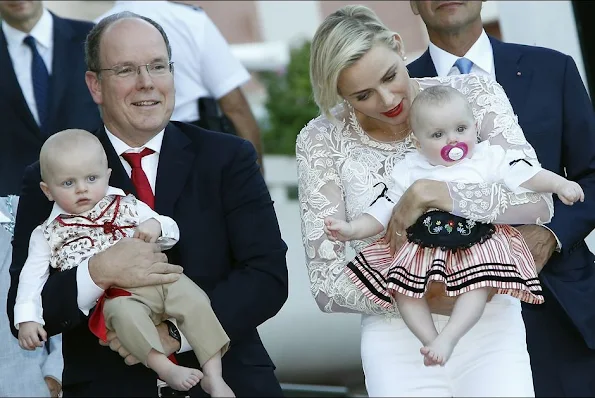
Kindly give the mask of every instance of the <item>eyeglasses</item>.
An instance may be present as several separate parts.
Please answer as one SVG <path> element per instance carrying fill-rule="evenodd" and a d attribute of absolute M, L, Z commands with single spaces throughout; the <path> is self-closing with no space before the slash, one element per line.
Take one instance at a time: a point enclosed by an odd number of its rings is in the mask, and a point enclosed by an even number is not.
<path fill-rule="evenodd" d="M 135 65 L 129 64 L 121 65 L 117 65 L 111 68 L 105 68 L 97 70 L 96 72 L 99 73 L 103 71 L 112 71 L 114 75 L 120 78 L 128 78 L 139 75 L 141 70 L 141 67 L 145 67 L 148 73 L 152 77 L 160 77 L 173 72 L 173 66 L 174 62 L 155 62 L 150 64 Z"/>

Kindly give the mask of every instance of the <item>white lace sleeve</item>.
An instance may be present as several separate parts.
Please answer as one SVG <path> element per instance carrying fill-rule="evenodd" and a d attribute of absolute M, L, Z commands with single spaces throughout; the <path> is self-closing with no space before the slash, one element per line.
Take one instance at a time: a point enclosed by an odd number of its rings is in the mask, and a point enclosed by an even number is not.
<path fill-rule="evenodd" d="M 444 84 L 451 85 L 466 95 L 473 108 L 474 115 L 479 124 L 479 141 L 487 140 L 494 145 L 500 145 L 506 151 L 518 151 L 523 153 L 532 164 L 539 164 L 534 149 L 526 140 L 506 94 L 502 87 L 495 81 L 487 77 L 475 75 L 461 75 L 444 78 L 418 79 L 421 88 L 436 84 Z M 449 189 L 454 205 L 454 214 L 478 221 L 506 224 L 541 224 L 549 222 L 553 215 L 553 200 L 551 194 L 541 194 L 530 192 L 514 194 L 503 183 L 479 184 L 448 183 Z"/>
<path fill-rule="evenodd" d="M 332 242 L 326 239 L 323 229 L 323 219 L 331 215 L 336 218 L 347 220 L 345 198 L 345 190 L 338 170 L 342 161 L 338 151 L 330 149 L 332 138 L 331 130 L 335 128 L 329 121 L 322 117 L 310 122 L 300 133 L 296 142 L 296 155 L 298 174 L 298 190 L 301 219 L 302 239 L 306 254 L 306 261 L 312 294 L 322 311 L 331 312 L 384 313 L 382 309 L 368 299 L 358 290 L 343 271 L 347 262 L 346 249 L 349 243 Z"/>

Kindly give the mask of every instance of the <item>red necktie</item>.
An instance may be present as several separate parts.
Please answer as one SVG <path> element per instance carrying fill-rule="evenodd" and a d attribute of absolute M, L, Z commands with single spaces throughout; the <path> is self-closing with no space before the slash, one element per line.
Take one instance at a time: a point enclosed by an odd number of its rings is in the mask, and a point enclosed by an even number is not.
<path fill-rule="evenodd" d="M 140 164 L 143 157 L 154 153 L 154 151 L 148 148 L 144 148 L 140 153 L 128 152 L 121 155 L 130 165 L 132 167 L 131 176 L 131 180 L 136 190 L 137 198 L 145 203 L 152 209 L 154 209 L 154 195 L 148 179 Z"/>

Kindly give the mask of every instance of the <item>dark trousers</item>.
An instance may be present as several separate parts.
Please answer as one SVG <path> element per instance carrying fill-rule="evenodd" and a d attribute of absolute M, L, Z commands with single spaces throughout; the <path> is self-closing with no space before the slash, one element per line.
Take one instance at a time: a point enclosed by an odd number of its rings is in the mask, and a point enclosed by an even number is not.
<path fill-rule="evenodd" d="M 595 351 L 588 348 L 582 337 L 557 301 L 546 287 L 542 286 L 544 291 L 545 303 L 538 305 L 522 303 L 522 314 L 526 325 L 528 350 L 530 357 L 536 397 L 595 397 Z"/>

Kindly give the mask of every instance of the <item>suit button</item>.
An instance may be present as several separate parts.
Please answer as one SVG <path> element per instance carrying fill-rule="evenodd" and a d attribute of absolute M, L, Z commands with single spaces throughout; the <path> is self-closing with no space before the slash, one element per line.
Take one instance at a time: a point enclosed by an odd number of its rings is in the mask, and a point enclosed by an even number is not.
<path fill-rule="evenodd" d="M 61 326 L 65 328 L 69 326 L 70 324 L 70 320 L 66 320 L 61 322 Z"/>

